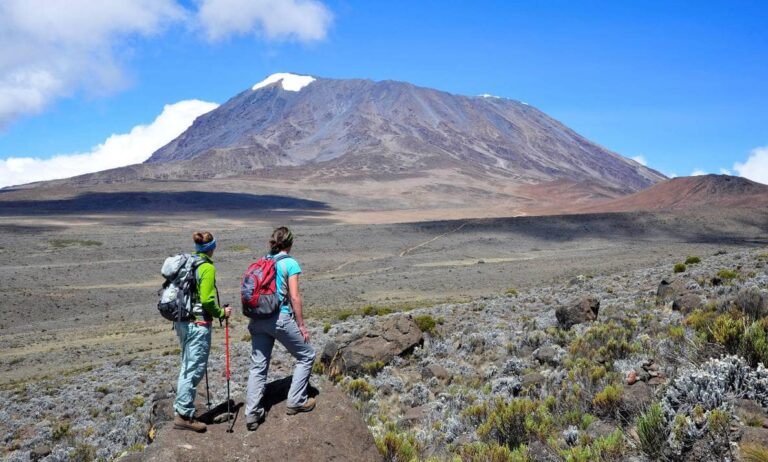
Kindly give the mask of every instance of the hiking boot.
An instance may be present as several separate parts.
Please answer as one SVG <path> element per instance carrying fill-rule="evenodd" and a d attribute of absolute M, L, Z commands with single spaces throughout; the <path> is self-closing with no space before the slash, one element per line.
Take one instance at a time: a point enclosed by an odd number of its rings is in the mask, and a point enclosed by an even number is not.
<path fill-rule="evenodd" d="M 190 430 L 201 433 L 206 431 L 207 427 L 204 423 L 198 421 L 193 417 L 187 418 L 176 413 L 174 420 L 174 428 L 181 430 Z"/>
<path fill-rule="evenodd" d="M 257 410 L 253 416 L 247 416 L 254 419 L 250 421 L 246 420 L 246 426 L 247 430 L 252 431 L 257 430 L 259 426 L 265 419 L 265 412 L 263 408 Z"/>
<path fill-rule="evenodd" d="M 294 415 L 300 412 L 309 412 L 313 410 L 316 404 L 316 399 L 311 397 L 307 399 L 305 404 L 301 406 L 295 407 L 287 407 L 286 414 L 289 415 Z"/>

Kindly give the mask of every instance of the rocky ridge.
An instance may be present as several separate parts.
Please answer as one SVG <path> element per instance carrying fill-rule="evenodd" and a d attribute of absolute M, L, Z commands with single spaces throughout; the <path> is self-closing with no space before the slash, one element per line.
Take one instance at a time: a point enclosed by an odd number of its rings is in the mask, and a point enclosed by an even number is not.
<path fill-rule="evenodd" d="M 498 460 L 705 460 L 742 460 L 746 453 L 768 450 L 768 372 L 761 366 L 768 358 L 765 317 L 768 313 L 768 254 L 761 250 L 668 260 L 656 267 L 602 275 L 580 275 L 552 286 L 508 291 L 507 295 L 390 314 L 367 309 L 342 321 L 309 323 L 317 351 L 334 350 L 350 358 L 368 350 L 364 338 L 394 338 L 386 332 L 398 329 L 396 347 L 381 356 L 367 356 L 351 369 L 334 368 L 332 360 L 317 363 L 317 374 L 324 370 L 355 402 L 385 459 L 487 460 L 493 456 Z M 153 404 L 172 396 L 177 357 L 170 355 L 123 362 L 55 380 L 24 383 L 0 392 L 0 433 L 6 446 L 6 460 L 96 460 L 141 454 L 148 442 Z M 210 367 L 212 402 L 224 402 L 222 336 L 216 331 Z M 233 396 L 243 396 L 250 344 L 239 340 L 233 344 Z M 290 374 L 292 363 L 285 350 L 277 346 L 269 380 L 278 380 Z M 245 332 L 243 323 L 236 322 L 233 332 L 237 339 Z M 420 328 L 421 336 L 409 337 L 413 323 Z M 313 382 L 329 388 L 330 383 L 315 377 Z M 245 432 L 241 421 L 235 432 Z"/>

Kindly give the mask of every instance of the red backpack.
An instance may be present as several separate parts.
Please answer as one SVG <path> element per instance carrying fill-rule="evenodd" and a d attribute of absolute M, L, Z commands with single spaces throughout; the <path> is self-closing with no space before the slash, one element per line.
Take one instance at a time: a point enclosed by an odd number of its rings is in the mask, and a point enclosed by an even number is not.
<path fill-rule="evenodd" d="M 252 263 L 244 273 L 241 280 L 241 292 L 242 314 L 249 318 L 258 319 L 268 318 L 281 308 L 280 298 L 276 286 L 276 263 L 289 256 L 283 254 L 273 258 L 263 257 Z"/>

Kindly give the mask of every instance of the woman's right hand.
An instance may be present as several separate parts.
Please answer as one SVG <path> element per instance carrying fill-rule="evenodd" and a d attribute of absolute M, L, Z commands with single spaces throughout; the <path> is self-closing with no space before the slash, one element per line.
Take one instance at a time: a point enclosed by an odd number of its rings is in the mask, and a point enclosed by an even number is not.
<path fill-rule="evenodd" d="M 303 324 L 299 326 L 300 333 L 301 333 L 306 344 L 307 343 L 308 343 L 310 339 L 310 336 L 308 331 L 305 325 L 304 326 Z"/>

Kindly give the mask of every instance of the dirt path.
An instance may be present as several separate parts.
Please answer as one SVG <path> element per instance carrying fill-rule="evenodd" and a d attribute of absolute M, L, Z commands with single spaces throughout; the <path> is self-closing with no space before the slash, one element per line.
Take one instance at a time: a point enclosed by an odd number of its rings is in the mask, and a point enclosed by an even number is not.
<path fill-rule="evenodd" d="M 442 234 L 436 236 L 431 239 L 427 240 L 407 249 L 403 250 L 399 255 L 399 257 L 403 257 L 412 251 L 427 245 L 451 234 L 459 231 L 463 228 L 468 224 L 472 222 L 472 219 L 463 223 L 454 229 Z"/>

